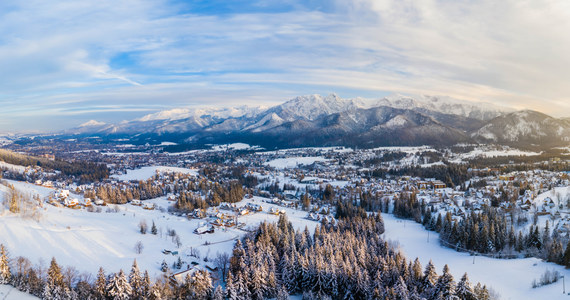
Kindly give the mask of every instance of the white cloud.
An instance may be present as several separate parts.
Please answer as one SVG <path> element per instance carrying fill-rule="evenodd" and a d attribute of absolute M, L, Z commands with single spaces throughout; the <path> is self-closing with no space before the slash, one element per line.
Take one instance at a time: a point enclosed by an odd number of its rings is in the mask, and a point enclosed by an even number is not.
<path fill-rule="evenodd" d="M 119 118 L 121 108 L 130 113 L 138 107 L 146 111 L 198 104 L 231 104 L 280 101 L 298 94 L 349 89 L 356 97 L 359 93 L 390 92 L 449 95 L 459 98 L 541 110 L 558 116 L 570 114 L 568 99 L 570 88 L 566 83 L 570 70 L 570 35 L 570 1 L 502 1 L 368 0 L 311 2 L 310 8 L 303 1 L 286 3 L 294 10 L 270 9 L 273 2 L 261 1 L 254 5 L 258 10 L 218 14 L 187 9 L 182 12 L 168 1 L 102 0 L 70 1 L 2 1 L 0 10 L 0 100 L 5 118 L 66 113 L 89 120 L 94 112 L 113 104 L 113 118 Z M 126 53 L 128 61 L 115 63 L 114 59 Z M 0 127 L 12 126 L 8 121 Z"/>

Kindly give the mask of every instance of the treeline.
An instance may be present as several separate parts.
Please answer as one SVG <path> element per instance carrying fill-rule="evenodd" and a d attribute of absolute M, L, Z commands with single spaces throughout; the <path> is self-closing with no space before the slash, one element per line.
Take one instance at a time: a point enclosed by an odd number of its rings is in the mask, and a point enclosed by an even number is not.
<path fill-rule="evenodd" d="M 514 226 L 509 224 L 515 222 L 515 219 L 508 222 L 505 213 L 499 208 L 484 206 L 481 211 L 468 213 L 459 218 L 454 218 L 450 212 L 443 214 L 431 209 L 418 201 L 413 193 L 402 194 L 400 198 L 395 199 L 393 212 L 396 217 L 411 219 L 423 224 L 426 229 L 438 232 L 440 236 L 440 240 L 443 245 L 460 251 L 468 251 L 486 255 L 510 258 L 522 256 L 540 258 L 570 267 L 570 247 L 563 248 L 567 239 L 551 229 L 548 220 L 542 230 L 538 225 L 532 224 L 528 231 L 516 230 Z"/>
<path fill-rule="evenodd" d="M 77 161 L 69 162 L 57 158 L 53 160 L 46 158 L 29 156 L 2 149 L 0 149 L 0 160 L 10 164 L 31 167 L 38 166 L 48 170 L 55 170 L 61 172 L 59 176 L 73 179 L 78 182 L 81 183 L 100 181 L 109 177 L 110 172 L 106 165 L 83 161 Z M 11 175 L 15 177 L 21 177 L 24 175 L 16 174 Z M 17 180 L 22 178 L 13 178 Z"/>
<path fill-rule="evenodd" d="M 264 299 L 268 298 L 287 299 L 287 294 L 303 294 L 303 299 L 452 299 L 490 299 L 487 288 L 478 284 L 474 288 L 465 274 L 457 284 L 446 265 L 441 275 L 437 275 L 434 266 L 431 262 L 423 269 L 418 259 L 409 261 L 399 252 L 391 248 L 380 236 L 383 232 L 383 222 L 380 214 L 364 218 L 354 217 L 340 220 L 334 224 L 325 222 L 317 226 L 313 234 L 309 233 L 308 229 L 295 231 L 285 217 L 281 217 L 277 224 L 262 223 L 255 231 L 236 243 L 231 260 L 226 287 L 226 296 L 230 299 Z"/>
<path fill-rule="evenodd" d="M 182 211 L 190 211 L 196 208 L 205 209 L 211 206 L 217 206 L 224 202 L 233 203 L 241 201 L 245 195 L 245 192 L 240 182 L 236 180 L 222 183 L 212 183 L 203 181 L 198 185 L 189 185 L 187 189 L 183 191 L 180 191 L 176 199 L 175 209 Z M 205 197 L 201 196 L 203 195 L 208 195 Z"/>
<path fill-rule="evenodd" d="M 165 196 L 168 192 L 173 192 L 173 188 L 169 185 L 164 186 L 155 182 L 154 177 L 145 181 L 140 181 L 126 185 L 101 184 L 90 190 L 86 190 L 84 193 L 84 197 L 94 199 L 100 199 L 112 204 L 124 204 L 134 199 L 143 200 L 153 199 L 158 197 Z"/>
<path fill-rule="evenodd" d="M 219 182 L 212 182 L 203 178 L 197 179 L 191 176 L 180 174 L 163 174 L 160 180 L 156 175 L 145 181 L 132 182 L 126 185 L 118 185 L 107 183 L 98 185 L 93 189 L 84 191 L 84 197 L 95 199 L 101 199 L 108 203 L 115 204 L 125 204 L 135 199 L 142 200 L 146 200 L 164 196 L 168 194 L 176 194 L 176 203 L 174 207 L 179 210 L 184 211 L 192 210 L 195 208 L 205 208 L 218 205 L 222 202 L 228 202 L 232 203 L 241 201 L 245 195 L 245 191 L 239 181 L 235 180 L 231 180 L 219 179 Z M 162 182 L 172 182 L 172 184 L 165 184 Z"/>
<path fill-rule="evenodd" d="M 471 176 L 468 171 L 469 166 L 454 164 L 450 164 L 448 165 L 439 165 L 430 167 L 410 166 L 398 168 L 384 169 L 386 168 L 377 168 L 372 171 L 372 176 L 379 178 L 386 178 L 386 175 L 395 176 L 408 176 L 424 178 L 434 178 L 442 181 L 451 187 L 461 184 L 471 178 Z"/>

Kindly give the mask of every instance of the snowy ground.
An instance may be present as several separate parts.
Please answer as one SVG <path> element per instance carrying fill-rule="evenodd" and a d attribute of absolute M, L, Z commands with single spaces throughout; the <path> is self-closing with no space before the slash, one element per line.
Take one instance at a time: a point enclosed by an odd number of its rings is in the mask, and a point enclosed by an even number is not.
<path fill-rule="evenodd" d="M 38 299 L 38 298 L 29 294 L 18 291 L 17 289 L 9 285 L 0 285 L 0 299 L 5 300 L 34 300 Z"/>
<path fill-rule="evenodd" d="M 562 294 L 563 284 L 561 280 L 553 284 L 535 289 L 531 288 L 532 281 L 539 278 L 547 269 L 559 272 L 563 275 L 570 278 L 570 271 L 561 266 L 534 258 L 506 260 L 502 259 L 496 259 L 478 256 L 474 258 L 467 253 L 457 252 L 439 245 L 437 233 L 429 232 L 429 243 L 428 239 L 428 232 L 421 225 L 409 220 L 396 219 L 392 214 L 383 214 L 386 230 L 384 236 L 385 240 L 391 240 L 399 243 L 401 249 L 409 259 L 419 258 L 424 268 L 431 258 L 435 265 L 439 275 L 445 264 L 448 264 L 456 282 L 466 271 L 472 282 L 480 282 L 495 290 L 504 300 L 527 299 L 570 299 L 570 296 Z M 570 292 L 570 283 L 565 291 Z"/>
<path fill-rule="evenodd" d="M 277 168 L 278 169 L 295 168 L 301 165 L 309 165 L 315 162 L 325 162 L 329 160 L 322 157 L 290 157 L 288 158 L 281 158 L 272 160 L 266 163 L 265 164 L 271 167 Z"/>
<path fill-rule="evenodd" d="M 42 264 L 45 268 L 53 256 L 61 266 L 73 266 L 80 271 L 95 274 L 101 265 L 107 273 L 130 269 L 135 258 L 141 269 L 146 270 L 153 276 L 161 274 L 160 265 L 164 259 L 171 266 L 179 256 L 161 254 L 163 249 L 178 251 L 185 266 L 192 261 L 205 265 L 204 258 L 214 259 L 218 253 L 231 253 L 236 238 L 244 235 L 246 231 L 235 228 L 218 229 L 212 234 L 197 235 L 193 233 L 203 220 L 174 216 L 159 210 L 145 210 L 141 207 L 128 204 L 124 205 L 102 207 L 102 212 L 89 212 L 84 209 L 60 208 L 44 203 L 41 220 L 24 219 L 5 210 L 0 212 L 0 240 L 8 249 L 11 257 L 23 256 L 31 260 L 32 264 Z M 238 222 L 246 224 L 245 229 L 253 227 L 262 221 L 276 222 L 279 217 L 266 213 L 273 205 L 265 203 L 263 198 L 256 197 L 248 201 L 244 200 L 238 206 L 251 202 L 263 205 L 264 211 L 239 218 Z M 303 229 L 306 225 L 312 231 L 318 223 L 305 219 L 307 213 L 291 209 L 285 209 L 289 218 L 297 228 Z M 39 194 L 42 198 L 54 190 L 25 183 L 12 181 L 16 188 L 31 195 Z M 174 203 L 162 198 L 144 201 L 154 203 L 164 210 Z M 176 230 L 182 244 L 178 249 L 172 238 L 166 234 L 169 229 Z M 142 219 L 148 224 L 149 232 L 144 235 L 139 232 L 138 225 Z M 136 253 L 135 244 L 140 241 L 145 246 L 141 254 Z M 150 228 L 154 220 L 159 232 L 156 236 L 150 233 Z M 192 250 L 198 250 L 200 259 L 189 256 Z"/>
<path fill-rule="evenodd" d="M 152 177 L 158 172 L 169 173 L 169 172 L 173 173 L 173 172 L 177 173 L 188 174 L 196 176 L 198 175 L 198 171 L 195 169 L 180 168 L 176 167 L 156 166 L 151 166 L 147 167 L 143 167 L 139 169 L 132 170 L 128 170 L 126 174 L 118 175 L 114 175 L 110 177 L 123 181 L 138 180 L 146 180 Z"/>

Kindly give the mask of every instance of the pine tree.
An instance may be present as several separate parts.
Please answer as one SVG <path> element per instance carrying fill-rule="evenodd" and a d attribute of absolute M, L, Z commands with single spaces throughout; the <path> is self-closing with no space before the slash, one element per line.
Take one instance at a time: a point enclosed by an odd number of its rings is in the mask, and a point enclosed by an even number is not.
<path fill-rule="evenodd" d="M 437 281 L 438 277 L 431 259 L 425 269 L 421 287 L 422 295 L 426 296 L 426 298 L 428 298 L 433 294 L 435 285 Z"/>
<path fill-rule="evenodd" d="M 435 291 L 434 295 L 438 295 L 438 298 L 447 300 L 448 299 L 454 299 L 455 293 L 455 283 L 453 277 L 450 273 L 447 264 L 443 267 L 443 274 L 439 278 L 437 282 L 435 287 Z"/>
<path fill-rule="evenodd" d="M 7 284 L 10 282 L 11 278 L 11 273 L 9 265 L 8 259 L 4 245 L 0 245 L 0 284 Z"/>
<path fill-rule="evenodd" d="M 481 286 L 480 282 L 479 284 L 478 282 L 474 289 L 474 292 L 477 300 L 489 300 L 490 298 L 490 296 L 486 286 Z"/>
<path fill-rule="evenodd" d="M 400 300 L 407 300 L 409 299 L 408 294 L 408 289 L 402 277 L 400 276 L 394 289 L 395 297 L 395 299 Z"/>
<path fill-rule="evenodd" d="M 569 241 L 566 247 L 562 260 L 562 264 L 568 268 L 570 268 L 570 241 Z"/>
<path fill-rule="evenodd" d="M 100 266 L 95 284 L 95 294 L 98 300 L 99 299 L 105 299 L 106 297 L 106 286 L 107 284 L 106 279 L 103 268 L 101 267 Z"/>
<path fill-rule="evenodd" d="M 194 292 L 191 295 L 192 299 L 205 300 L 209 297 L 212 293 L 213 288 L 211 278 L 208 271 L 198 270 L 193 274 L 191 281 L 192 288 L 190 289 Z"/>
<path fill-rule="evenodd" d="M 157 235 L 157 228 L 154 222 L 155 221 L 153 221 L 151 229 L 151 234 L 156 235 Z"/>
<path fill-rule="evenodd" d="M 132 289 L 131 299 L 143 299 L 143 280 L 141 277 L 140 271 L 137 263 L 135 258 L 132 266 L 131 271 L 129 275 L 129 283 Z"/>
<path fill-rule="evenodd" d="M 226 285 L 226 298 L 229 300 L 239 300 L 240 298 L 239 291 L 238 293 L 237 287 L 234 283 L 234 278 L 231 272 L 232 271 L 229 271 L 227 276 Z"/>
<path fill-rule="evenodd" d="M 115 274 L 109 282 L 107 286 L 107 293 L 110 298 L 117 300 L 125 300 L 129 299 L 132 294 L 132 289 L 123 271 L 124 270 L 120 270 L 118 274 Z"/>
<path fill-rule="evenodd" d="M 64 299 L 65 295 L 65 285 L 63 276 L 61 272 L 61 269 L 54 258 L 52 258 L 47 274 L 46 283 L 45 282 L 42 298 L 47 299 Z"/>
<path fill-rule="evenodd" d="M 213 294 L 212 299 L 213 300 L 224 300 L 224 294 L 223 290 L 221 286 L 217 286 Z"/>
<path fill-rule="evenodd" d="M 462 277 L 460 281 L 458 283 L 456 289 L 456 294 L 459 299 L 464 300 L 477 300 L 477 299 L 469 281 L 467 274 L 466 272 Z"/>
<path fill-rule="evenodd" d="M 152 283 L 150 279 L 149 274 L 147 270 L 145 270 L 143 279 L 142 286 L 141 295 L 143 299 L 147 299 L 149 298 L 151 293 Z"/>

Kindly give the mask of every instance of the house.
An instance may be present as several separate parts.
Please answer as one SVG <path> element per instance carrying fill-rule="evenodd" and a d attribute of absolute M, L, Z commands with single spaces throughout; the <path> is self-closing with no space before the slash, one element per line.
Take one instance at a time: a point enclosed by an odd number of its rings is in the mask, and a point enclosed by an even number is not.
<path fill-rule="evenodd" d="M 131 200 L 131 204 L 136 206 L 140 206 L 142 205 L 141 200 L 136 199 L 132 199 L 134 200 Z"/>
<path fill-rule="evenodd" d="M 212 225 L 208 224 L 205 224 L 199 227 L 194 230 L 194 233 L 198 234 L 213 233 L 214 233 L 214 228 Z"/>
<path fill-rule="evenodd" d="M 71 208 L 76 206 L 80 203 L 79 202 L 77 198 L 68 198 L 64 199 L 63 203 L 66 207 L 70 207 Z"/>

